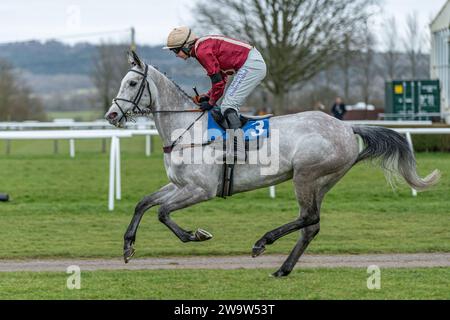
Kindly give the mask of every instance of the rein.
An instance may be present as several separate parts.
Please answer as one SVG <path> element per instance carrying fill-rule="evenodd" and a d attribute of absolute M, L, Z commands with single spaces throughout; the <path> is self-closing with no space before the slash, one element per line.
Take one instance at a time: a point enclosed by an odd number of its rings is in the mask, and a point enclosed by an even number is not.
<path fill-rule="evenodd" d="M 165 153 L 171 153 L 176 145 L 184 135 L 184 134 L 190 130 L 193 126 L 205 113 L 205 111 L 204 110 L 200 116 L 196 118 L 196 120 L 191 123 L 179 137 L 172 142 L 170 146 L 167 146 L 163 147 L 164 154 Z M 192 147 L 197 146 L 194 144 L 189 145 Z M 202 144 L 203 147 L 206 144 Z"/>
<path fill-rule="evenodd" d="M 133 100 L 126 99 L 122 98 L 114 98 L 113 102 L 119 109 L 122 114 L 120 119 L 118 121 L 120 122 L 124 117 L 126 122 L 128 120 L 127 113 L 123 111 L 123 110 L 118 101 L 122 101 L 130 103 L 133 105 L 132 114 L 138 114 L 145 115 L 149 113 L 155 114 L 156 113 L 180 113 L 197 112 L 201 112 L 200 116 L 195 119 L 185 130 L 179 137 L 172 142 L 170 146 L 163 147 L 164 153 L 171 153 L 176 145 L 180 140 L 193 126 L 205 113 L 205 111 L 198 109 L 174 110 L 152 110 L 153 100 L 149 84 L 147 80 L 148 72 L 148 66 L 149 65 L 145 64 L 144 72 L 136 71 L 138 70 L 131 69 L 127 72 L 134 72 L 138 74 L 143 76 L 140 85 L 139 89 L 136 95 Z M 144 108 L 149 111 L 142 110 L 139 106 L 139 104 L 145 90 L 146 88 L 148 92 L 150 99 L 149 104 Z M 191 144 L 187 146 L 193 147 L 197 146 L 196 144 Z M 198 146 L 204 146 L 211 143 L 205 143 Z"/>

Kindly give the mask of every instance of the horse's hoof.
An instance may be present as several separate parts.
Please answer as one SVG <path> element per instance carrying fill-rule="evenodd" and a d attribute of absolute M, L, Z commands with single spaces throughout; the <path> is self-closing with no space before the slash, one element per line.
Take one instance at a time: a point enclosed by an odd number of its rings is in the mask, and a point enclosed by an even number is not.
<path fill-rule="evenodd" d="M 265 246 L 254 246 L 252 250 L 252 257 L 254 258 L 260 256 L 263 252 L 264 254 L 265 248 Z"/>
<path fill-rule="evenodd" d="M 270 276 L 277 278 L 289 276 L 290 272 L 282 271 L 281 269 L 277 271 Z"/>
<path fill-rule="evenodd" d="M 129 262 L 134 255 L 135 254 L 135 250 L 132 246 L 128 248 L 129 249 L 124 250 L 124 262 L 127 263 Z"/>
<path fill-rule="evenodd" d="M 205 241 L 210 239 L 213 238 L 213 235 L 206 231 L 202 229 L 197 229 L 197 230 L 194 235 L 196 240 L 199 241 Z"/>

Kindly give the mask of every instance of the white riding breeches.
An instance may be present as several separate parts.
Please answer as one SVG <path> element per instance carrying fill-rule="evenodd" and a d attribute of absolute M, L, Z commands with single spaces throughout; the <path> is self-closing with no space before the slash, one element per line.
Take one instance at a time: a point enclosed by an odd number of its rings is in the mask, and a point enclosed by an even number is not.
<path fill-rule="evenodd" d="M 226 91 L 221 104 L 221 111 L 224 115 L 225 110 L 231 108 L 235 109 L 238 113 L 240 108 L 251 93 L 262 81 L 265 78 L 267 70 L 266 64 L 260 52 L 255 48 L 250 50 L 247 60 L 235 75 L 233 80 Z"/>

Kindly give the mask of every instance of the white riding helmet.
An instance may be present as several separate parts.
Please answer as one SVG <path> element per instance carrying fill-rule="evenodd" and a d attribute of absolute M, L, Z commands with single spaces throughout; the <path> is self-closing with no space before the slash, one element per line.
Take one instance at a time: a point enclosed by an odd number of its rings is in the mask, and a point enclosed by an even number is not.
<path fill-rule="evenodd" d="M 173 29 L 169 34 L 167 40 L 167 45 L 162 49 L 171 49 L 184 47 L 186 44 L 190 44 L 197 38 L 190 28 L 186 26 L 181 26 Z"/>

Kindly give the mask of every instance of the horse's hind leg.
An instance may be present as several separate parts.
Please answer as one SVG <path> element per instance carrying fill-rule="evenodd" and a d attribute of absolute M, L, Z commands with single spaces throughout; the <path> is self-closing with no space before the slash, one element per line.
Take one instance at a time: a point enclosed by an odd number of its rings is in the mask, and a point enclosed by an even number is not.
<path fill-rule="evenodd" d="M 314 182 L 310 181 L 303 175 L 298 175 L 294 177 L 294 183 L 299 204 L 301 208 L 300 215 L 300 219 L 305 219 L 313 217 L 319 221 L 320 209 L 323 198 L 328 191 L 343 177 L 350 167 L 348 166 L 335 173 L 315 179 Z M 320 231 L 320 224 L 317 223 L 304 228 L 300 238 L 288 257 L 278 271 L 273 274 L 273 276 L 278 277 L 289 275 L 302 255 L 305 251 L 309 244 Z"/>
<path fill-rule="evenodd" d="M 135 252 L 133 245 L 135 241 L 136 235 L 137 230 L 144 213 L 152 207 L 160 204 L 169 197 L 173 195 L 177 188 L 174 184 L 170 183 L 159 190 L 145 197 L 136 205 L 135 212 L 131 221 L 124 236 L 124 257 L 125 263 L 128 263 L 131 258 Z"/>
<path fill-rule="evenodd" d="M 297 190 L 297 194 L 300 194 L 299 202 L 302 208 L 299 218 L 294 221 L 268 232 L 260 239 L 256 242 L 252 250 L 252 256 L 257 257 L 265 251 L 265 246 L 272 244 L 277 240 L 282 237 L 300 229 L 314 225 L 318 225 L 320 218 L 320 212 L 318 205 L 317 196 L 313 187 L 308 188 L 305 186 L 301 191 Z"/>
<path fill-rule="evenodd" d="M 304 252 L 309 244 L 320 231 L 320 208 L 323 197 L 323 194 L 318 193 L 315 185 L 311 185 L 307 188 L 299 184 L 299 179 L 293 179 L 296 186 L 296 191 L 298 200 L 301 207 L 299 220 L 310 221 L 314 221 L 317 223 L 312 223 L 304 228 L 301 232 L 302 234 L 296 245 L 286 260 L 278 271 L 272 275 L 278 277 L 289 275 L 300 257 Z"/>
<path fill-rule="evenodd" d="M 302 233 L 301 237 L 288 257 L 279 270 L 274 273 L 273 272 L 273 276 L 278 277 L 286 276 L 290 274 L 296 264 L 301 256 L 304 252 L 309 244 L 320 231 L 320 223 L 302 229 L 301 233 Z"/>

